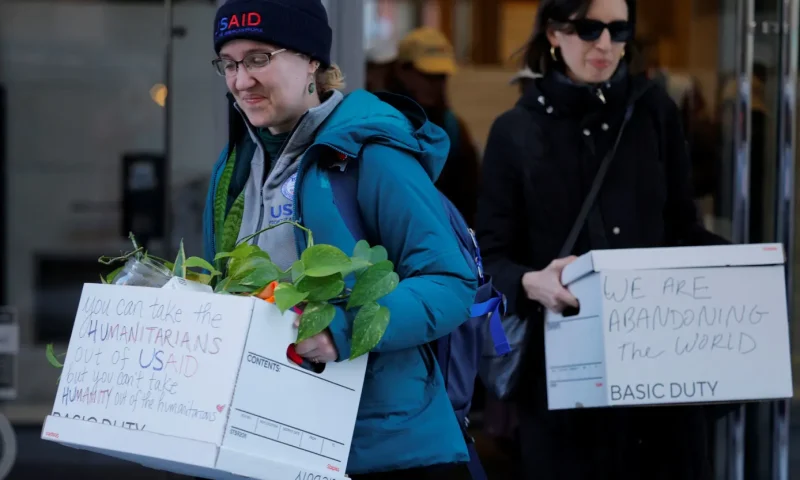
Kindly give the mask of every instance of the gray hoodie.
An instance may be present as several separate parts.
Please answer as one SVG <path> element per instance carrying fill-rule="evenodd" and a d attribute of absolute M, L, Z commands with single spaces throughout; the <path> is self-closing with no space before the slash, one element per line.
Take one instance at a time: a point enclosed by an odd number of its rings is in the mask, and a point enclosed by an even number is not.
<path fill-rule="evenodd" d="M 344 96 L 341 92 L 335 90 L 321 105 L 311 109 L 302 117 L 283 147 L 272 169 L 264 182 L 265 168 L 264 151 L 257 133 L 248 127 L 250 135 L 257 147 L 251 161 L 251 171 L 244 190 L 244 211 L 238 239 L 239 240 L 267 227 L 293 218 L 294 198 L 294 188 L 299 160 L 312 143 L 320 126 L 341 101 Z M 283 225 L 274 229 L 260 234 L 251 240 L 250 244 L 256 244 L 270 255 L 274 263 L 285 272 L 297 259 L 294 234 L 292 225 Z"/>

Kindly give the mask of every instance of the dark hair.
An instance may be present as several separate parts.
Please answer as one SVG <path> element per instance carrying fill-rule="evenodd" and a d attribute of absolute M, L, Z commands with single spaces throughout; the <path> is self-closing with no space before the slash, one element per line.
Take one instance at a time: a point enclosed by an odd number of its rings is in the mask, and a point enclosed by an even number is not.
<path fill-rule="evenodd" d="M 552 27 L 564 31 L 570 31 L 569 20 L 585 18 L 593 0 L 542 0 L 538 9 L 531 38 L 523 49 L 523 65 L 529 67 L 532 71 L 543 74 L 553 67 L 553 62 L 550 51 L 551 45 L 547 37 L 547 30 Z M 626 54 L 624 60 L 631 64 L 636 60 L 635 42 L 631 41 L 626 46 Z M 628 7 L 629 21 L 635 25 L 636 13 L 636 0 L 625 0 Z"/>

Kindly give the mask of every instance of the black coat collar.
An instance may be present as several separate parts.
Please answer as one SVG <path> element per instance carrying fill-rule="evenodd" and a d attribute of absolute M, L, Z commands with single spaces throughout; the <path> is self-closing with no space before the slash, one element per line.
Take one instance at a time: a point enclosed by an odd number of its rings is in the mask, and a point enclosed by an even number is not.
<path fill-rule="evenodd" d="M 624 62 L 610 80 L 601 84 L 578 84 L 569 79 L 563 72 L 552 71 L 534 81 L 519 101 L 520 105 L 529 109 L 557 117 L 576 118 L 580 119 L 605 112 L 609 113 L 622 111 L 628 105 L 635 101 L 651 86 L 652 82 L 642 75 L 631 76 Z"/>

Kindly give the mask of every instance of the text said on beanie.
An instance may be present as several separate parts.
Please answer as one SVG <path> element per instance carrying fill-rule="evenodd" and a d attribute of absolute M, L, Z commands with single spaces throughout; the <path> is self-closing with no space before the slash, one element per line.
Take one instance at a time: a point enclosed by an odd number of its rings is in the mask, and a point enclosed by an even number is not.
<path fill-rule="evenodd" d="M 330 53 L 332 41 L 332 33 L 325 8 L 320 0 L 229 0 L 217 10 L 214 25 L 214 48 L 218 54 L 224 44 L 235 39 L 246 39 L 269 44 L 279 48 L 284 48 L 307 55 L 320 62 L 323 67 L 330 66 Z"/>

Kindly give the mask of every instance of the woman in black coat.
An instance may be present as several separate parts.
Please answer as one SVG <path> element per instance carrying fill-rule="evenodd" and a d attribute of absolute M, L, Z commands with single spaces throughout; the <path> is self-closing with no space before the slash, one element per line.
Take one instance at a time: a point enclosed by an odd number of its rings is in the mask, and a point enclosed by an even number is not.
<path fill-rule="evenodd" d="M 635 0 L 541 0 L 533 36 L 525 52 L 526 65 L 540 74 L 514 108 L 501 115 L 493 124 L 486 148 L 477 218 L 477 231 L 486 267 L 508 299 L 509 310 L 533 322 L 542 322 L 544 308 L 557 312 L 579 303 L 560 283 L 561 270 L 578 255 L 597 249 L 706 245 L 726 242 L 701 227 L 691 191 L 690 164 L 678 109 L 664 90 L 641 75 L 633 75 L 629 63 L 634 54 L 628 44 L 634 37 Z M 543 328 L 532 328 L 516 402 L 519 406 L 522 457 L 527 462 L 525 479 L 667 479 L 692 480 L 710 478 L 707 428 L 702 407 L 657 407 L 548 411 L 546 401 Z M 613 146 L 628 108 L 632 111 L 594 207 L 568 258 L 557 258 L 603 159 Z"/>

